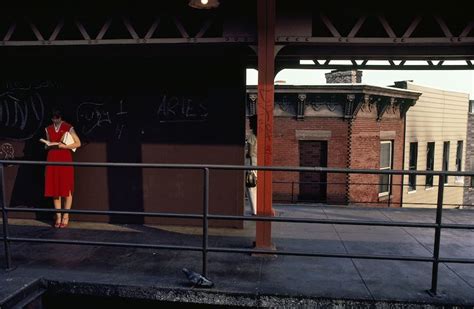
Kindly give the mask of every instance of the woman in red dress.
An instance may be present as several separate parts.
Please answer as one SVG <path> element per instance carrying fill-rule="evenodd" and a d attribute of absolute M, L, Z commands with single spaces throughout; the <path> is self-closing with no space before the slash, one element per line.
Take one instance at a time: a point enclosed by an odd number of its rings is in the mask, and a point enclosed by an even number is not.
<path fill-rule="evenodd" d="M 55 146 L 48 147 L 47 161 L 52 162 L 72 162 L 72 149 L 81 147 L 81 143 L 79 138 L 70 124 L 62 120 L 62 113 L 58 110 L 53 110 L 52 115 L 52 122 L 54 123 L 46 128 L 46 136 L 49 141 L 53 143 L 60 143 Z M 64 209 L 71 209 L 73 197 L 74 185 L 74 170 L 73 166 L 62 166 L 57 165 L 53 166 L 46 166 L 45 181 L 45 196 L 54 198 L 53 199 L 55 209 L 62 209 L 62 201 L 64 198 Z M 65 213 L 61 215 L 61 213 L 56 213 L 54 227 L 57 228 L 63 228 L 67 227 L 69 220 L 69 214 Z M 65 133 L 70 133 L 73 138 L 74 143 L 67 145 L 62 142 L 64 137 Z"/>

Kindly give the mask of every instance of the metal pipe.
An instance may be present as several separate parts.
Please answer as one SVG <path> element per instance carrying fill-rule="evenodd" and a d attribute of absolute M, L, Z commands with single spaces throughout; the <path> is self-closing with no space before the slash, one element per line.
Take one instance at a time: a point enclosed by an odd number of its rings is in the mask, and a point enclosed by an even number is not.
<path fill-rule="evenodd" d="M 437 223 L 405 222 L 392 221 L 388 222 L 382 221 L 366 221 L 344 220 L 313 219 L 299 218 L 272 217 L 244 216 L 215 215 L 208 215 L 208 219 L 225 220 L 265 221 L 296 223 L 336 224 L 351 225 L 384 226 L 410 227 L 427 228 L 435 228 Z M 57 212 L 64 213 L 82 214 L 103 215 L 133 215 L 140 216 L 163 217 L 167 217 L 191 219 L 203 219 L 203 216 L 198 214 L 182 214 L 143 212 L 113 211 L 76 210 L 67 210 L 63 209 L 59 210 L 51 209 L 13 208 L 9 207 L 5 207 L 6 212 L 18 212 L 41 213 L 53 213 Z M 474 225 L 464 224 L 442 224 L 442 228 L 455 229 L 474 229 Z"/>
<path fill-rule="evenodd" d="M 295 168 L 291 167 L 269 166 L 252 166 L 230 165 L 213 165 L 191 164 L 164 164 L 142 163 L 112 163 L 90 162 L 58 162 L 36 161 L 4 160 L 0 160 L 0 164 L 15 165 L 46 165 L 88 167 L 105 167 L 128 168 L 148 168 L 191 169 L 201 169 L 206 168 L 218 170 L 250 170 L 273 171 L 313 172 L 363 174 L 371 174 L 406 175 L 414 174 L 419 175 L 431 175 L 436 176 L 440 175 L 453 176 L 474 176 L 474 172 L 442 171 L 429 171 L 407 170 L 383 170 L 361 169 L 336 168 L 314 167 L 301 167 Z"/>
<path fill-rule="evenodd" d="M 114 247 L 127 247 L 134 248 L 157 249 L 182 250 L 185 251 L 194 251 L 198 252 L 202 251 L 202 248 L 197 246 L 189 246 L 167 245 L 139 244 L 135 243 L 119 242 L 89 241 L 73 240 L 46 239 L 14 237 L 9 237 L 8 240 L 14 242 L 44 243 L 58 244 L 79 245 L 103 246 Z"/>
<path fill-rule="evenodd" d="M 7 207 L 6 210 L 10 212 L 19 212 L 42 213 L 63 213 L 80 214 L 103 215 L 128 215 L 132 216 L 153 217 L 181 218 L 190 219 L 202 219 L 204 215 L 198 214 L 188 214 L 168 213 L 146 212 L 119 211 L 108 211 L 86 210 L 78 210 L 68 209 L 70 210 L 62 209 L 38 209 L 19 207 L 11 208 L 13 207 Z"/>
<path fill-rule="evenodd" d="M 207 269 L 208 237 L 208 226 L 209 204 L 209 169 L 205 167 L 204 171 L 204 175 L 203 184 L 204 182 L 203 191 L 203 229 L 202 252 L 202 273 L 204 277 L 207 277 Z"/>
<path fill-rule="evenodd" d="M 251 166 L 216 165 L 175 164 L 108 163 L 51 162 L 0 160 L 1 202 L 6 262 L 7 268 L 11 268 L 10 242 L 22 242 L 64 244 L 161 249 L 194 251 L 201 252 L 203 258 L 202 265 L 203 275 L 207 277 L 208 267 L 207 262 L 208 252 L 237 253 L 250 253 L 280 255 L 317 257 L 367 259 L 378 260 L 392 260 L 426 262 L 433 262 L 431 294 L 436 295 L 437 291 L 439 263 L 459 263 L 474 264 L 474 259 L 439 258 L 441 232 L 442 228 L 461 229 L 474 229 L 474 225 L 460 224 L 442 224 L 442 210 L 446 175 L 467 176 L 473 176 L 473 172 L 423 171 L 402 171 L 390 170 L 386 171 L 374 170 L 359 170 L 328 168 L 318 168 L 259 167 Z M 407 175 L 411 174 L 420 175 L 435 175 L 439 177 L 437 206 L 436 213 L 436 223 L 364 221 L 296 218 L 213 215 L 209 215 L 209 178 L 211 169 L 222 170 L 242 170 L 289 171 L 372 174 Z M 204 170 L 203 203 L 203 214 L 187 214 L 144 212 L 103 211 L 87 210 L 62 210 L 46 209 L 12 208 L 6 206 L 6 196 L 4 170 L 5 164 L 12 165 L 58 165 L 92 167 L 127 167 L 144 168 L 197 169 Z M 209 219 L 218 220 L 238 220 L 276 222 L 353 225 L 360 226 L 387 226 L 429 228 L 435 228 L 434 252 L 432 257 L 391 256 L 369 255 L 333 254 L 290 251 L 280 251 L 257 249 L 209 248 Z M 86 241 L 74 240 L 40 239 L 34 238 L 9 237 L 8 224 L 8 214 L 10 212 L 53 212 L 100 215 L 123 215 L 199 219 L 203 219 L 203 238 L 201 247 L 193 246 L 156 245 L 119 242 Z M 294 200 L 294 182 L 292 182 L 292 200 Z"/>
<path fill-rule="evenodd" d="M 287 223 L 303 223 L 326 224 L 353 225 L 373 226 L 402 227 L 430 228 L 433 228 L 437 226 L 435 223 L 404 222 L 384 221 L 366 221 L 327 219 L 314 219 L 296 218 L 278 217 L 256 216 L 241 216 L 219 215 L 209 215 L 207 218 L 217 220 L 234 220 L 257 221 L 265 221 Z"/>
<path fill-rule="evenodd" d="M 294 186 L 295 182 L 293 180 L 292 184 L 291 195 L 291 201 L 294 205 L 295 202 L 294 197 Z"/>
<path fill-rule="evenodd" d="M 368 255 L 354 254 L 334 254 L 316 253 L 312 253 L 293 251 L 283 251 L 277 250 L 275 251 L 271 250 L 249 249 L 221 248 L 215 247 L 211 247 L 207 250 L 211 252 L 232 253 L 262 254 L 276 255 L 297 256 L 316 257 L 339 258 L 367 259 L 372 260 L 396 260 L 405 261 L 428 262 L 432 262 L 434 259 L 431 257 L 421 257 L 399 256 Z"/>
<path fill-rule="evenodd" d="M 348 183 L 336 182 L 295 182 L 293 183 L 304 184 L 324 184 L 341 185 L 345 185 Z M 455 185 L 446 185 L 443 187 L 448 188 L 448 187 L 457 188 L 469 188 L 472 186 L 465 185 L 467 186 Z M 355 183 L 353 182 L 349 184 L 352 185 L 377 185 L 377 186 L 381 183 L 366 183 L 368 182 L 360 183 Z M 274 184 L 283 184 L 290 183 L 292 182 L 286 181 L 273 181 Z M 410 184 L 392 184 L 392 186 L 410 186 Z M 439 185 L 434 185 L 430 187 L 436 187 Z M 375 171 L 374 174 L 376 174 Z"/>
<path fill-rule="evenodd" d="M 2 212 L 3 228 L 3 237 L 5 257 L 6 263 L 5 261 L 6 270 L 11 269 L 11 258 L 10 243 L 8 239 L 9 235 L 9 231 L 8 214 L 6 208 L 6 194 L 5 185 L 4 168 L 4 164 L 0 164 L 0 188 L 1 200 L 0 198 Z"/>
<path fill-rule="evenodd" d="M 433 258 L 434 258 L 432 270 L 432 280 L 430 293 L 433 295 L 437 295 L 438 276 L 439 258 L 440 244 L 442 217 L 442 212 L 444 189 L 445 176 L 440 174 L 439 178 L 438 197 L 437 201 L 436 222 L 434 243 L 434 247 Z"/>
<path fill-rule="evenodd" d="M 441 263 L 453 263 L 470 264 L 474 264 L 474 259 L 468 259 L 450 258 L 440 258 L 439 261 Z"/>
<path fill-rule="evenodd" d="M 289 251 L 254 249 L 242 249 L 228 248 L 208 247 L 207 252 L 236 253 L 243 253 L 266 254 L 275 255 L 298 256 L 316 257 L 339 258 L 367 259 L 372 260 L 396 260 L 405 261 L 428 262 L 433 262 L 434 258 L 430 257 L 404 256 L 392 255 L 394 256 L 374 255 L 352 254 L 337 254 L 313 253 L 293 251 Z M 71 240 L 45 239 L 13 237 L 7 238 L 13 242 L 46 243 L 56 244 L 77 245 L 103 246 L 116 247 L 124 247 L 148 249 L 164 249 L 190 251 L 202 251 L 202 247 L 190 246 L 158 245 L 115 242 L 89 241 Z M 473 262 L 472 259 L 466 260 L 457 259 L 452 262 L 462 262 L 469 263 Z"/>

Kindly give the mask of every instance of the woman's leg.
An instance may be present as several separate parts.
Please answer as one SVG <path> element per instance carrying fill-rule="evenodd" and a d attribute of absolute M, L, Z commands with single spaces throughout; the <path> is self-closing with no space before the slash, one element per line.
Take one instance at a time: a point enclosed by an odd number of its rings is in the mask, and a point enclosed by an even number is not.
<path fill-rule="evenodd" d="M 53 202 L 55 210 L 56 209 L 61 209 L 61 197 L 53 197 Z M 59 226 L 61 223 L 62 218 L 61 213 L 56 213 L 55 218 L 55 227 L 59 227 Z"/>
<path fill-rule="evenodd" d="M 72 192 L 69 192 L 69 197 L 68 195 L 65 199 L 65 203 L 64 208 L 66 210 L 70 210 L 72 206 L 73 196 L 72 197 Z M 69 219 L 69 215 L 68 213 L 64 213 L 63 215 L 62 222 L 62 226 L 65 227 L 68 225 Z"/>

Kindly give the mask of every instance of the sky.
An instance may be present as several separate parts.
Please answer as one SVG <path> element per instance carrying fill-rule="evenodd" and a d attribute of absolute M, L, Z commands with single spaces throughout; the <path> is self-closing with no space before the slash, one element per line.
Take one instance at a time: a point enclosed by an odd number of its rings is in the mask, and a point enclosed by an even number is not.
<path fill-rule="evenodd" d="M 417 84 L 433 87 L 445 90 L 461 92 L 470 94 L 470 99 L 474 99 L 474 71 L 464 70 L 405 70 L 363 70 L 362 81 L 365 84 L 371 84 L 379 86 L 386 86 L 393 85 L 394 81 L 412 80 Z M 330 72 L 330 70 L 296 69 L 285 69 L 277 74 L 275 81 L 282 80 L 286 81 L 286 84 L 293 85 L 307 85 L 326 84 L 324 73 Z M 258 79 L 256 69 L 247 69 L 247 85 L 256 85 Z"/>

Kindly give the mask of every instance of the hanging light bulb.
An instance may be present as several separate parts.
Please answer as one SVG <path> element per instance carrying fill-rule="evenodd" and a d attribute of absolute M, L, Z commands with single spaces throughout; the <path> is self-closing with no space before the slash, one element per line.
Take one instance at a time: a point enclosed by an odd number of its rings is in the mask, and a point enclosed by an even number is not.
<path fill-rule="evenodd" d="M 189 6 L 190 6 L 197 9 L 210 9 L 217 8 L 220 4 L 218 0 L 190 0 L 189 2 Z"/>

